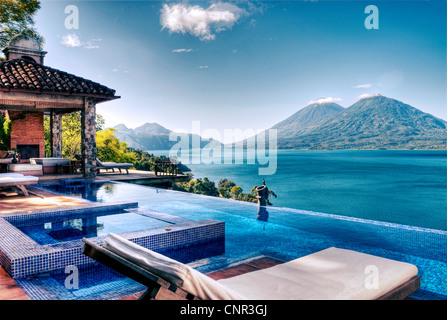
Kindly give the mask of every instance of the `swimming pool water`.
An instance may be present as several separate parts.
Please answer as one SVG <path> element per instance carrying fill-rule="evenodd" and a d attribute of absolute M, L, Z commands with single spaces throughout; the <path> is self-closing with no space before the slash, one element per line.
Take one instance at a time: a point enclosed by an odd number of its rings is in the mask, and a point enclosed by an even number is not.
<path fill-rule="evenodd" d="M 209 218 L 224 221 L 226 233 L 225 245 L 226 249 L 225 254 L 207 260 L 207 263 L 195 266 L 199 271 L 208 272 L 241 260 L 262 255 L 267 255 L 285 260 L 291 260 L 332 246 L 354 250 L 414 264 L 418 267 L 421 278 L 421 289 L 412 296 L 422 299 L 447 299 L 447 232 L 443 231 L 327 214 L 286 208 L 269 207 L 260 215 L 256 204 L 180 192 L 124 183 L 107 183 L 87 186 L 90 191 L 80 193 L 93 195 L 95 201 L 108 202 L 127 200 L 137 201 L 141 207 L 194 220 Z"/>
<path fill-rule="evenodd" d="M 42 245 L 81 239 L 84 237 L 91 238 L 109 234 L 110 233 L 119 233 L 135 231 L 171 225 L 172 223 L 146 216 L 140 213 L 123 210 L 116 212 L 86 213 L 78 214 L 60 219 L 53 217 L 35 224 L 18 228 L 36 242 Z"/>

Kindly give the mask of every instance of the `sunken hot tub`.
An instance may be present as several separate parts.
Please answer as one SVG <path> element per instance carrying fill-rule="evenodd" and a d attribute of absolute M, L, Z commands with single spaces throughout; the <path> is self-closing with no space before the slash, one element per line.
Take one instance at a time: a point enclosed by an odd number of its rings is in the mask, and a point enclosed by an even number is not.
<path fill-rule="evenodd" d="M 9 275 L 14 278 L 19 278 L 61 269 L 74 265 L 78 267 L 87 264 L 96 262 L 82 253 L 83 243 L 81 239 L 86 237 L 100 245 L 109 232 L 115 233 L 146 248 L 169 255 L 174 258 L 180 258 L 184 261 L 192 261 L 225 253 L 225 222 L 209 219 L 195 221 L 138 207 L 138 202 L 121 202 L 119 203 L 91 203 L 87 205 L 20 212 L 3 215 L 0 219 L 0 264 Z"/>

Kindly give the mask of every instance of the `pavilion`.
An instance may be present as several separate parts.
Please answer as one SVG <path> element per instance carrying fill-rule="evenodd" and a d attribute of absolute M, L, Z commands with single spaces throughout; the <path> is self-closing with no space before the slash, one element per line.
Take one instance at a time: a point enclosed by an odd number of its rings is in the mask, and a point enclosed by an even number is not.
<path fill-rule="evenodd" d="M 22 154 L 22 158 L 45 158 L 44 115 L 48 115 L 50 119 L 51 135 L 51 157 L 62 157 L 62 115 L 77 111 L 81 111 L 81 132 L 82 172 L 85 178 L 94 178 L 96 174 L 96 104 L 120 98 L 115 95 L 115 90 L 90 80 L 65 72 L 44 65 L 44 58 L 46 53 L 35 39 L 19 35 L 10 40 L 9 46 L 3 50 L 7 60 L 0 63 L 0 110 L 6 110 L 6 115 L 11 121 L 10 149 L 15 149 Z"/>

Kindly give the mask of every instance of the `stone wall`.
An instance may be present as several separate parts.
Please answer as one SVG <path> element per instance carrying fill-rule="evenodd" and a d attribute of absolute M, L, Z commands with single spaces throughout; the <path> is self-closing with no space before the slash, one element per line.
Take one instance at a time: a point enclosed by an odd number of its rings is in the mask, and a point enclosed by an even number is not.
<path fill-rule="evenodd" d="M 85 178 L 92 178 L 96 177 L 96 159 L 97 155 L 96 142 L 96 106 L 94 98 L 85 98 L 84 108 L 81 113 L 82 130 L 81 131 L 81 141 L 82 155 L 84 160 L 84 164 L 83 173 Z"/>
<path fill-rule="evenodd" d="M 52 111 L 50 115 L 50 119 L 51 141 L 51 156 L 54 157 L 62 157 L 62 115 Z"/>

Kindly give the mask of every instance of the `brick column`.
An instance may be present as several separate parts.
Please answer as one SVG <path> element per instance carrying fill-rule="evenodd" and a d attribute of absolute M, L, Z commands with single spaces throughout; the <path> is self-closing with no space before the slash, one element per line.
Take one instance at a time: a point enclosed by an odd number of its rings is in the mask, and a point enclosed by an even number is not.
<path fill-rule="evenodd" d="M 85 178 L 92 178 L 96 177 L 96 158 L 97 154 L 96 145 L 96 106 L 94 98 L 85 98 L 84 103 L 84 107 L 81 112 L 81 143 L 82 155 L 84 160 L 82 170 L 83 174 Z"/>
<path fill-rule="evenodd" d="M 50 118 L 50 124 L 51 146 L 51 156 L 54 157 L 61 157 L 62 155 L 62 116 L 61 114 L 57 114 L 55 111 L 51 111 Z"/>

